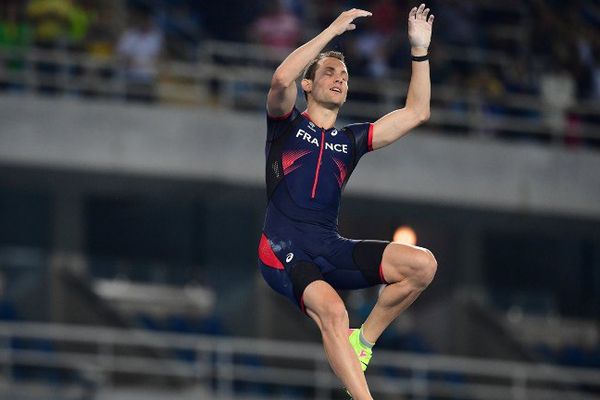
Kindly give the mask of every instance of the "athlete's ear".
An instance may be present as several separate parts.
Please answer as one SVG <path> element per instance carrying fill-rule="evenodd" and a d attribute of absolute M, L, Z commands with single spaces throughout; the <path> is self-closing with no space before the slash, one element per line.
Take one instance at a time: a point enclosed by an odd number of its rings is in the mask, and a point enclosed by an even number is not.
<path fill-rule="evenodd" d="M 312 91 L 312 87 L 313 81 L 309 79 L 302 79 L 301 84 L 302 89 L 306 92 L 309 93 Z"/>

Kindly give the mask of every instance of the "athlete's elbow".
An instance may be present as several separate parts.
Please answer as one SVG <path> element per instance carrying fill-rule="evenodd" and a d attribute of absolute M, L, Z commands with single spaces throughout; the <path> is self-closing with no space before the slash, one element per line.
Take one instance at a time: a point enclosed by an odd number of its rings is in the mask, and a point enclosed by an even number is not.
<path fill-rule="evenodd" d="M 430 108 L 428 107 L 424 109 L 419 111 L 417 114 L 416 118 L 419 125 L 423 124 L 429 120 L 431 115 Z"/>
<path fill-rule="evenodd" d="M 295 82 L 294 78 L 290 78 L 285 72 L 277 71 L 276 71 L 273 76 L 271 82 L 271 87 L 274 88 L 282 89 L 286 89 L 290 86 L 295 83 Z"/>
<path fill-rule="evenodd" d="M 406 105 L 406 110 L 410 112 L 410 118 L 416 126 L 420 125 L 428 121 L 431 114 L 429 105 L 425 106 L 410 106 Z"/>
<path fill-rule="evenodd" d="M 431 116 L 431 109 L 428 104 L 425 106 L 420 108 L 418 114 L 417 112 L 417 117 L 419 121 L 420 124 L 427 122 Z"/>

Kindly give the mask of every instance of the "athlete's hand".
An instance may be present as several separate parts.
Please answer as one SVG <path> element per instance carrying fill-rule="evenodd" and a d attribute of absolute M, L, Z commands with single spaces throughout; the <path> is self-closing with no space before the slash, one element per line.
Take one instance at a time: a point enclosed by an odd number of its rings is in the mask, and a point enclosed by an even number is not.
<path fill-rule="evenodd" d="M 372 13 L 366 10 L 358 9 L 353 8 L 349 10 L 342 12 L 331 24 L 327 29 L 331 30 L 335 35 L 340 35 L 347 31 L 356 29 L 356 25 L 353 23 L 356 18 L 363 17 L 367 17 L 372 15 Z"/>
<path fill-rule="evenodd" d="M 408 34 L 411 47 L 418 48 L 427 49 L 430 45 L 434 16 L 433 14 L 428 16 L 430 9 L 426 8 L 425 4 L 422 4 L 418 7 L 413 7 L 409 13 L 408 22 Z"/>

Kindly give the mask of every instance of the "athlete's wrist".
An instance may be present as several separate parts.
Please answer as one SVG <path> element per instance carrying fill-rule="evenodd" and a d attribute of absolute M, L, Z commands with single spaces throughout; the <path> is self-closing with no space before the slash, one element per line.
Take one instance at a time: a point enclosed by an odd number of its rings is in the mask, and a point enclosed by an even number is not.
<path fill-rule="evenodd" d="M 340 32 L 340 29 L 332 24 L 332 25 L 329 26 L 321 33 L 325 34 L 329 41 L 330 40 L 331 40 L 338 36 L 342 35 L 345 32 Z"/>
<path fill-rule="evenodd" d="M 412 46 L 411 49 L 411 55 L 414 56 L 420 57 L 421 56 L 426 56 L 428 53 L 428 47 L 418 46 Z"/>

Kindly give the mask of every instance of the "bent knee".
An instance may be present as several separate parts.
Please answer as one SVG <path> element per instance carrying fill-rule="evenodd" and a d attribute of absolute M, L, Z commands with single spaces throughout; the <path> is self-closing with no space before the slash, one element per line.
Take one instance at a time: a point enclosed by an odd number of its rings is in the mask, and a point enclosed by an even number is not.
<path fill-rule="evenodd" d="M 417 266 L 414 270 L 414 275 L 412 280 L 414 281 L 416 286 L 423 289 L 427 287 L 433 280 L 437 270 L 437 261 L 431 251 L 425 248 L 420 248 L 420 254 L 418 258 Z"/>
<path fill-rule="evenodd" d="M 336 301 L 328 302 L 322 306 L 318 313 L 324 329 L 330 329 L 337 330 L 341 328 L 347 328 L 349 319 L 347 311 L 344 304 L 341 299 Z"/>
<path fill-rule="evenodd" d="M 388 275 L 386 277 L 390 283 L 406 280 L 412 284 L 417 289 L 424 289 L 431 283 L 437 270 L 437 262 L 431 251 L 425 248 L 415 246 L 399 245 L 391 244 L 395 246 L 390 249 L 388 261 Z"/>

